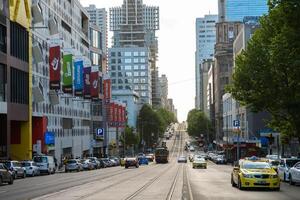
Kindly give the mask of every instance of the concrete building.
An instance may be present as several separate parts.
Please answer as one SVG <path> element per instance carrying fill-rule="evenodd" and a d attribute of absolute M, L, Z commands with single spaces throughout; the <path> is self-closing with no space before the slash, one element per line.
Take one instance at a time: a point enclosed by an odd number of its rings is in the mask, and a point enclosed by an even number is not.
<path fill-rule="evenodd" d="M 242 22 L 244 17 L 247 16 L 261 16 L 264 14 L 268 13 L 268 4 L 267 6 L 268 1 L 266 0 L 250 0 L 252 1 L 246 0 L 218 0 L 219 18 L 219 22 L 223 22 L 226 21 L 231 22 L 238 21 Z"/>
<path fill-rule="evenodd" d="M 158 44 L 156 35 L 156 31 L 159 30 L 159 8 L 154 6 L 148 6 L 144 4 L 142 0 L 124 0 L 123 5 L 119 7 L 115 7 L 110 9 L 110 30 L 113 31 L 113 41 L 112 48 L 132 48 L 134 47 L 147 48 L 150 73 L 148 76 L 152 82 L 150 85 L 152 89 L 148 90 L 152 93 L 148 95 L 149 99 L 144 103 L 148 103 L 152 104 L 152 99 L 154 99 L 156 104 L 158 97 L 157 87 L 158 81 L 156 61 L 157 60 Z M 143 95 L 140 94 L 142 100 L 145 99 Z"/>
<path fill-rule="evenodd" d="M 219 141 L 223 139 L 223 107 L 222 103 L 224 98 L 222 98 L 225 93 L 225 86 L 228 84 L 232 74 L 233 60 L 233 43 L 235 39 L 240 31 L 242 27 L 242 23 L 238 22 L 223 22 L 221 23 L 217 23 L 216 28 L 217 36 L 217 40 L 215 48 L 215 56 L 214 79 L 214 96 L 215 118 L 215 122 L 216 140 Z"/>
<path fill-rule="evenodd" d="M 77 0 L 71 1 L 63 0 L 61 1 L 33 1 L 32 11 L 33 15 L 33 22 L 32 26 L 33 34 L 33 62 L 32 60 L 33 70 L 32 76 L 33 90 L 32 114 L 33 126 L 32 128 L 33 136 L 32 140 L 35 153 L 43 153 L 53 155 L 57 158 L 59 163 L 63 157 L 82 157 L 93 153 L 93 132 L 91 129 L 91 99 L 83 99 L 83 88 L 77 91 L 76 84 L 77 76 L 84 75 L 79 68 L 75 67 L 76 61 L 81 61 L 82 70 L 91 65 L 90 57 L 89 26 L 89 15 Z M 52 82 L 54 70 L 60 69 L 60 64 L 62 69 L 57 72 L 58 79 L 55 84 Z M 93 51 L 99 53 L 98 46 L 92 46 Z M 99 64 L 97 59 L 92 62 L 95 65 Z M 60 79 L 61 70 L 64 73 Z M 80 82 L 83 86 L 83 76 Z M 35 27 L 46 27 L 44 28 L 33 28 Z"/>
<path fill-rule="evenodd" d="M 212 126 L 215 127 L 214 125 L 215 121 L 215 109 L 214 104 L 215 106 L 214 95 L 215 91 L 214 90 L 215 86 L 214 85 L 214 68 L 215 70 L 214 64 L 216 63 L 212 63 L 212 65 L 209 69 L 207 75 L 208 76 L 207 87 L 206 94 L 207 92 L 207 105 L 206 103 L 207 111 L 207 115 L 211 121 L 212 122 Z"/>
<path fill-rule="evenodd" d="M 112 90 L 112 100 L 118 101 L 122 103 L 126 106 L 127 116 L 127 122 L 128 126 L 135 128 L 137 128 L 137 117 L 141 106 L 140 99 L 138 93 L 131 90 Z"/>
<path fill-rule="evenodd" d="M 208 103 L 208 96 L 207 89 L 209 82 L 209 78 L 208 73 L 210 69 L 213 65 L 213 62 L 215 62 L 211 59 L 207 59 L 209 60 L 205 60 L 201 65 L 201 71 L 200 69 L 201 75 L 201 81 L 202 89 L 201 93 L 203 94 L 203 101 L 201 103 L 203 104 L 202 108 L 203 107 L 202 111 L 209 117 L 210 116 L 207 105 Z"/>
<path fill-rule="evenodd" d="M 168 80 L 166 75 L 164 73 L 163 76 L 162 74 L 160 78 L 159 76 L 159 94 L 161 98 L 161 107 L 166 109 L 168 106 Z"/>
<path fill-rule="evenodd" d="M 30 27 L 31 15 L 30 11 L 31 5 L 31 1 L 17 1 L 19 2 L 4 0 L 6 1 L 1 1 L 0 12 L 0 159 L 11 159 L 24 160 L 32 158 L 32 143 L 31 139 L 32 135 L 32 124 L 31 113 L 32 107 L 31 103 L 32 99 L 31 93 L 32 83 L 32 78 L 30 75 L 32 72 L 32 66 L 31 62 L 32 58 L 31 49 L 32 45 L 31 38 L 31 31 Z"/>
<path fill-rule="evenodd" d="M 228 141 L 232 143 L 235 140 L 236 134 L 234 134 L 233 125 L 233 120 L 239 120 L 240 122 L 241 138 L 243 141 L 247 141 L 255 139 L 260 137 L 259 132 L 268 128 L 266 120 L 270 119 L 270 115 L 268 113 L 264 112 L 255 113 L 251 112 L 249 108 L 242 106 L 228 93 L 223 95 L 223 127 L 224 137 L 223 139 L 227 141 L 228 136 Z M 252 18 L 248 18 L 248 22 L 242 25 L 242 27 L 233 44 L 233 56 L 234 60 L 241 52 L 247 48 L 247 43 L 253 34 L 259 27 L 258 21 L 256 17 Z"/>
<path fill-rule="evenodd" d="M 89 7 L 85 7 L 90 16 L 90 23 L 97 25 L 100 29 L 102 34 L 101 37 L 101 44 L 103 52 L 103 55 L 107 55 L 108 43 L 108 25 L 107 12 L 105 8 L 98 8 L 94 5 L 89 5 Z"/>
<path fill-rule="evenodd" d="M 140 97 L 142 104 L 151 104 L 152 102 L 151 74 L 151 65 L 149 61 L 150 52 L 148 47 L 121 47 L 119 48 L 115 47 L 109 49 L 109 72 L 111 79 L 112 86 L 112 90 L 132 90 L 138 93 Z"/>
<path fill-rule="evenodd" d="M 214 53 L 214 47 L 216 40 L 216 30 L 215 25 L 218 19 L 218 15 L 206 15 L 202 18 L 197 18 L 196 21 L 196 38 L 195 67 L 196 90 L 195 105 L 195 107 L 199 109 L 204 110 L 203 97 L 203 88 L 201 76 L 201 66 L 205 60 L 209 59 L 213 59 Z"/>

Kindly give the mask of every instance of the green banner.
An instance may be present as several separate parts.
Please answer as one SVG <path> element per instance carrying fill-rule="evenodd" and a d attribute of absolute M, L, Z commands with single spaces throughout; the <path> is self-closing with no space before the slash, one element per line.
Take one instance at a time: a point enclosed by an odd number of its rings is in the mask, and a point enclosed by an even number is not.
<path fill-rule="evenodd" d="M 72 58 L 72 54 L 68 54 L 63 56 L 63 91 L 66 93 L 72 93 L 72 83 L 73 71 Z"/>

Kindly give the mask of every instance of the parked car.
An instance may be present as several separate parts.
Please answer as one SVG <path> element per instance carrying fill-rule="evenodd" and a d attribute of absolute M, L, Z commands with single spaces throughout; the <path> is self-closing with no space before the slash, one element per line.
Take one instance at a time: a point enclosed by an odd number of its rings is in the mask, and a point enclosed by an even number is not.
<path fill-rule="evenodd" d="M 213 160 L 216 164 L 226 164 L 227 162 L 227 161 L 224 155 L 218 155 L 214 157 Z"/>
<path fill-rule="evenodd" d="M 96 157 L 88 157 L 89 160 L 90 158 L 90 160 L 93 164 L 95 169 L 99 169 L 100 167 L 100 163 Z"/>
<path fill-rule="evenodd" d="M 280 180 L 285 181 L 289 181 L 289 172 L 290 168 L 294 166 L 296 163 L 300 161 L 300 159 L 298 158 L 284 158 L 280 160 L 280 163 L 277 169 L 278 175 L 280 178 Z"/>
<path fill-rule="evenodd" d="M 21 164 L 24 169 L 25 167 L 26 175 L 29 176 L 33 176 L 40 175 L 40 171 L 39 168 L 35 162 L 31 161 L 22 161 Z"/>
<path fill-rule="evenodd" d="M 13 184 L 14 180 L 13 174 L 12 171 L 9 170 L 4 163 L 0 163 L 0 184 L 1 186 L 3 182 L 4 183 Z"/>
<path fill-rule="evenodd" d="M 14 178 L 15 179 L 19 177 L 25 178 L 26 176 L 26 169 L 22 167 L 21 163 L 18 161 L 5 161 L 4 163 L 9 170 L 13 172 L 12 173 Z"/>
<path fill-rule="evenodd" d="M 178 162 L 179 163 L 187 163 L 187 157 L 183 155 L 181 155 L 180 157 L 179 155 Z"/>
<path fill-rule="evenodd" d="M 107 167 L 112 167 L 114 163 L 108 158 L 102 158 L 103 162 L 105 163 Z"/>
<path fill-rule="evenodd" d="M 107 167 L 107 163 L 102 159 L 104 158 L 101 158 L 97 160 L 100 162 L 100 167 L 102 168 L 106 168 Z"/>
<path fill-rule="evenodd" d="M 289 174 L 289 181 L 290 185 L 294 185 L 296 183 L 300 183 L 300 162 L 297 162 L 291 169 L 290 167 Z"/>
<path fill-rule="evenodd" d="M 146 156 L 142 157 L 139 157 L 138 160 L 139 165 L 148 165 L 148 158 L 147 160 Z"/>
<path fill-rule="evenodd" d="M 192 167 L 195 168 L 200 168 L 198 167 L 206 169 L 207 167 L 207 161 L 206 163 L 205 158 L 200 157 L 196 157 L 198 158 L 195 158 L 192 164 Z"/>
<path fill-rule="evenodd" d="M 125 168 L 128 168 L 133 166 L 134 167 L 138 168 L 139 166 L 138 159 L 134 157 L 130 158 L 126 158 L 125 161 Z"/>
<path fill-rule="evenodd" d="M 109 158 L 114 164 L 114 166 L 119 166 L 120 164 L 120 159 L 117 157 L 111 157 Z"/>
<path fill-rule="evenodd" d="M 79 162 L 81 162 L 84 170 L 91 170 L 95 169 L 95 165 L 92 163 L 90 159 L 83 159 Z"/>
<path fill-rule="evenodd" d="M 153 162 L 154 160 L 154 154 L 150 153 L 148 154 L 146 154 L 146 158 L 147 158 L 149 162 Z"/>
<path fill-rule="evenodd" d="M 190 146 L 189 149 L 190 152 L 194 152 L 195 150 L 196 149 L 192 146 Z"/>
<path fill-rule="evenodd" d="M 78 171 L 78 172 L 83 170 L 83 166 L 81 162 L 80 161 L 80 160 L 75 159 L 72 159 L 68 160 L 65 166 L 65 172 Z"/>
<path fill-rule="evenodd" d="M 40 156 L 34 156 L 33 160 L 37 165 L 39 167 L 40 173 L 54 174 L 56 172 L 56 168 L 53 156 L 46 156 L 42 155 Z"/>

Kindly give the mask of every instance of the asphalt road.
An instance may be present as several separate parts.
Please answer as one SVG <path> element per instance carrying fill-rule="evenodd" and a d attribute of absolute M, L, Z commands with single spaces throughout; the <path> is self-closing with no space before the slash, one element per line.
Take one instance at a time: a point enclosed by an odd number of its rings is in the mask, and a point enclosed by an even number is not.
<path fill-rule="evenodd" d="M 139 168 L 124 169 L 123 167 L 118 167 L 75 173 L 61 173 L 53 175 L 36 177 L 16 180 L 13 185 L 4 185 L 0 187 L 0 199 L 10 200 L 25 199 L 54 200 L 75 200 L 79 199 L 92 200 L 100 199 L 109 200 L 122 200 L 139 199 L 143 200 L 178 199 L 186 200 L 225 199 L 248 199 L 266 200 L 268 199 L 277 200 L 289 199 L 287 200 L 300 199 L 300 186 L 291 186 L 286 183 L 282 183 L 281 187 L 281 191 L 251 190 L 241 191 L 231 186 L 230 181 L 230 174 L 233 167 L 226 165 L 219 165 L 209 162 L 207 169 L 192 169 L 191 164 L 178 164 L 177 159 L 178 155 L 185 154 L 183 150 L 184 141 L 188 138 L 186 134 L 181 131 L 180 138 L 173 137 L 167 144 L 170 150 L 170 162 L 167 164 L 158 164 L 152 163 L 147 166 L 142 166 Z"/>

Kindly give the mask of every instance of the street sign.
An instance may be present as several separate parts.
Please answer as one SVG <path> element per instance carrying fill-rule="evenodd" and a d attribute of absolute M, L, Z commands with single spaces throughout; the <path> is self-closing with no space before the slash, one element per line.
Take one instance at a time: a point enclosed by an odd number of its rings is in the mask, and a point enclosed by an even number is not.
<path fill-rule="evenodd" d="M 233 120 L 233 127 L 237 128 L 240 127 L 240 121 L 238 120 Z"/>
<path fill-rule="evenodd" d="M 96 132 L 96 136 L 99 137 L 103 137 L 104 135 L 104 129 L 102 128 L 98 128 Z"/>

